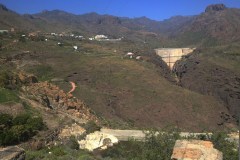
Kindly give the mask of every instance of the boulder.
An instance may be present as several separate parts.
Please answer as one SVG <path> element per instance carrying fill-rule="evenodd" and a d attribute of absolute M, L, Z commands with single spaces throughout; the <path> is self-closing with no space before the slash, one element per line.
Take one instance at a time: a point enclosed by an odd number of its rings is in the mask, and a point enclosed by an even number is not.
<path fill-rule="evenodd" d="M 11 146 L 4 148 L 0 148 L 0 159 L 3 160 L 24 160 L 25 158 L 25 153 L 24 149 L 21 148 L 17 146 Z"/>
<path fill-rule="evenodd" d="M 75 123 L 75 124 L 70 125 L 72 126 L 67 126 L 65 127 L 60 131 L 59 138 L 64 139 L 64 138 L 68 138 L 72 136 L 75 136 L 77 138 L 79 137 L 86 132 L 86 130 L 80 126 Z"/>
<path fill-rule="evenodd" d="M 213 148 L 213 146 L 212 142 L 208 141 L 196 140 L 177 140 L 174 147 L 172 156 L 171 157 L 172 160 L 222 160 L 223 158 L 222 152 L 219 151 Z"/>
<path fill-rule="evenodd" d="M 82 149 L 86 149 L 90 151 L 92 151 L 96 149 L 108 149 L 106 148 L 114 145 L 114 144 L 118 143 L 118 139 L 114 136 L 109 134 L 103 133 L 99 131 L 97 131 L 95 132 L 90 134 L 86 136 L 85 140 L 83 140 L 79 141 L 80 148 Z"/>

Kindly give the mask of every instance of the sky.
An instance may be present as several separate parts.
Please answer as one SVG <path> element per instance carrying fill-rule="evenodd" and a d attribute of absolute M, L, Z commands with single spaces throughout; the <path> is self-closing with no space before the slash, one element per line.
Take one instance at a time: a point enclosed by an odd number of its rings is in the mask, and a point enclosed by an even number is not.
<path fill-rule="evenodd" d="M 215 4 L 222 3 L 228 7 L 235 8 L 240 8 L 240 0 L 0 0 L 0 4 L 4 4 L 8 8 L 22 14 L 28 13 L 29 14 L 38 13 L 44 10 L 53 10 L 57 9 L 76 14 L 82 14 L 91 12 L 95 12 L 101 14 L 108 14 L 116 16 L 124 17 L 128 17 L 132 18 L 145 16 L 152 19 L 157 20 L 163 20 L 177 15 L 181 15 L 185 16 L 190 15 L 196 15 L 204 11 L 206 7 L 211 4 Z"/>

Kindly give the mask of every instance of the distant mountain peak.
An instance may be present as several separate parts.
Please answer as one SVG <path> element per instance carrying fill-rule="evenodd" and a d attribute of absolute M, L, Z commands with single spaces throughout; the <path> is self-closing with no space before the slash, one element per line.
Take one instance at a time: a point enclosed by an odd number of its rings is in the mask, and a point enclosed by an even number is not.
<path fill-rule="evenodd" d="M 227 7 L 223 4 L 216 4 L 212 5 L 207 6 L 206 10 L 205 8 L 205 12 L 210 12 L 217 11 L 221 11 L 227 9 Z"/>

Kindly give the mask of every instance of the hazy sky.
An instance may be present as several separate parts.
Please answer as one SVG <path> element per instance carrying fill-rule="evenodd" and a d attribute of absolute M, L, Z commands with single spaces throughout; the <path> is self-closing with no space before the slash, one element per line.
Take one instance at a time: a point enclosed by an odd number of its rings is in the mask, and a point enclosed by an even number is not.
<path fill-rule="evenodd" d="M 35 13 L 40 12 L 43 10 L 52 10 L 57 9 L 62 10 L 76 14 L 81 14 L 91 12 L 96 12 L 100 14 L 108 14 L 125 17 L 138 17 L 145 16 L 157 20 L 161 20 L 177 15 L 195 15 L 203 12 L 206 7 L 210 4 L 222 3 L 229 7 L 240 8 L 240 0 L 0 0 L 0 3 L 4 4 L 9 8 L 21 14 L 26 13 Z"/>

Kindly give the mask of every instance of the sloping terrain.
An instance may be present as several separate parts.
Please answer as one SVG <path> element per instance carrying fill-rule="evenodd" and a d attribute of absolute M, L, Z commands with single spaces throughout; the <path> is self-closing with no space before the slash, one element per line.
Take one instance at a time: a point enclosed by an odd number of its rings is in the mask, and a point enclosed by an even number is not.
<path fill-rule="evenodd" d="M 78 31 L 84 35 L 107 34 L 114 38 L 128 35 L 132 41 L 124 40 L 117 43 L 80 41 L 64 38 L 50 38 L 48 42 L 26 40 L 26 42 L 17 42 L 11 46 L 2 50 L 3 55 L 8 55 L 7 59 L 13 59 L 18 68 L 34 74 L 42 81 L 56 79 L 76 82 L 77 87 L 73 94 L 84 101 L 99 116 L 107 119 L 108 125 L 126 127 L 163 127 L 169 125 L 177 126 L 187 130 L 220 129 L 231 127 L 231 123 L 235 121 L 234 117 L 229 118 L 223 117 L 238 110 L 238 99 L 232 97 L 238 97 L 238 76 L 239 70 L 234 70 L 226 67 L 235 68 L 227 63 L 237 64 L 237 61 L 231 61 L 231 56 L 226 55 L 229 59 L 216 68 L 218 61 L 214 56 L 219 54 L 202 54 L 210 50 L 208 48 L 197 56 L 197 61 L 190 58 L 180 62 L 176 67 L 176 72 L 180 79 L 180 84 L 187 89 L 177 86 L 173 76 L 160 59 L 152 55 L 153 46 L 165 45 L 170 46 L 185 45 L 201 45 L 215 38 L 220 42 L 230 42 L 238 40 L 238 36 L 232 37 L 238 21 L 239 9 L 229 9 L 222 5 L 215 5 L 207 8 L 205 13 L 198 16 L 188 17 L 177 17 L 161 22 L 153 21 L 144 17 L 136 19 L 121 18 L 108 15 L 100 15 L 93 13 L 82 15 L 75 15 L 58 10 L 48 11 L 33 15 L 19 15 L 1 6 L 2 17 L 1 25 L 8 21 L 7 28 L 14 26 L 28 30 L 25 25 L 34 30 L 61 32 L 69 32 Z M 137 61 L 128 59 L 123 55 L 130 51 L 144 56 L 143 60 Z M 70 85 L 61 81 L 55 83 L 65 89 Z M 73 52 L 72 45 L 81 46 L 80 52 Z M 3 45 L 10 43 L 14 39 L 5 38 Z M 59 40 L 65 45 L 61 47 L 56 45 Z M 219 29 L 219 25 L 225 28 L 229 28 L 228 31 Z M 161 33 L 165 32 L 164 36 L 171 36 L 162 38 Z M 17 54 L 11 58 L 9 57 L 12 53 Z M 233 22 L 227 22 L 230 17 Z M 214 84 L 219 80 L 224 82 Z M 13 17 L 7 21 L 6 17 Z M 223 79 L 227 74 L 229 78 Z M 226 87 L 228 83 L 230 83 L 230 87 Z M 227 98 L 230 94 L 231 99 Z M 197 76 L 201 78 L 194 79 Z"/>
<path fill-rule="evenodd" d="M 36 25 L 38 24 L 34 24 L 33 17 L 31 19 L 31 16 L 29 17 L 22 16 L 13 11 L 10 10 L 3 5 L 0 4 L 0 28 L 6 30 L 11 30 L 9 29 L 14 28 L 20 31 L 34 31 L 39 30 L 39 26 Z M 42 23 L 44 26 L 45 22 L 41 21 L 36 23 Z"/>
<path fill-rule="evenodd" d="M 237 121 L 238 113 L 240 113 L 240 78 L 239 53 L 240 49 L 238 45 L 230 47 L 221 47 L 209 49 L 204 49 L 196 51 L 195 53 L 184 59 L 178 62 L 175 66 L 175 71 L 178 76 L 180 80 L 180 85 L 191 90 L 198 92 L 205 95 L 210 95 L 223 102 L 231 114 L 229 115 L 223 115 L 227 123 L 228 122 L 233 121 Z"/>
<path fill-rule="evenodd" d="M 60 47 L 55 45 L 56 42 L 52 40 L 48 42 L 36 42 L 28 41 L 25 43 L 17 43 L 13 51 L 9 50 L 8 53 L 15 52 L 23 47 L 33 56 L 24 55 L 14 62 L 22 69 L 35 74 L 41 79 L 48 80 L 55 78 L 75 82 L 77 86 L 76 90 L 72 94 L 78 98 L 82 99 L 97 115 L 107 120 L 106 125 L 119 128 L 134 127 L 142 128 L 155 127 L 175 126 L 184 130 L 199 131 L 206 130 L 223 129 L 229 125 L 218 126 L 222 123 L 221 112 L 228 113 L 227 109 L 220 103 L 210 96 L 205 96 L 179 87 L 165 79 L 157 66 L 145 61 L 141 61 L 131 60 L 127 58 L 123 58 L 124 53 L 122 49 L 113 48 L 116 44 L 112 44 L 104 45 L 104 42 L 100 43 L 94 43 L 90 44 L 86 42 L 72 41 L 68 41 L 68 43 L 74 43 L 82 48 L 80 52 L 74 52 L 70 46 Z M 67 91 L 69 91 L 69 83 L 61 82 L 54 82 Z M 119 45 L 127 45 L 123 42 L 119 42 Z M 33 61 L 37 61 L 37 63 L 30 63 Z M 117 49 L 117 53 L 112 52 Z M 87 49 L 91 46 L 91 50 Z"/>

